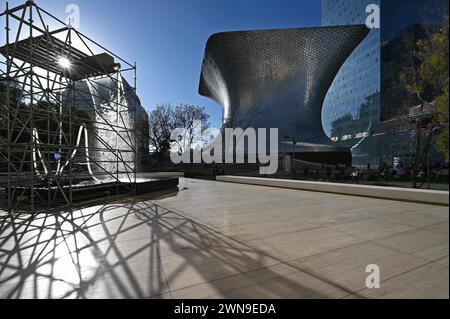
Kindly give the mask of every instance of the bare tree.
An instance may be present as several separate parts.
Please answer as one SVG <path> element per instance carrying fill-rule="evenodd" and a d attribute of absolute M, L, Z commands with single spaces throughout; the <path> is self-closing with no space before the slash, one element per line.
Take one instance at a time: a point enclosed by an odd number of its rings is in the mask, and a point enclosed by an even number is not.
<path fill-rule="evenodd" d="M 159 105 L 149 114 L 149 133 L 150 144 L 157 156 L 161 158 L 168 158 L 171 151 L 178 151 L 183 153 L 190 150 L 193 146 L 198 146 L 203 147 L 211 139 L 203 133 L 212 125 L 208 121 L 210 116 L 206 112 L 204 107 L 195 105 L 181 104 L 175 107 L 169 104 Z M 173 140 L 171 135 L 177 129 L 181 129 L 182 132 L 178 138 Z"/>
<path fill-rule="evenodd" d="M 211 139 L 205 133 L 211 126 L 209 120 L 210 116 L 206 112 L 204 107 L 195 105 L 182 104 L 174 108 L 174 121 L 177 128 L 183 129 L 183 135 L 178 138 L 175 142 L 179 152 L 183 153 L 189 151 L 193 148 L 202 148 L 208 144 Z"/>
<path fill-rule="evenodd" d="M 149 143 L 155 154 L 159 157 L 168 157 L 170 150 L 171 146 L 170 137 L 171 133 L 176 127 L 174 119 L 174 111 L 172 106 L 168 104 L 169 105 L 157 105 L 155 109 L 149 113 Z"/>

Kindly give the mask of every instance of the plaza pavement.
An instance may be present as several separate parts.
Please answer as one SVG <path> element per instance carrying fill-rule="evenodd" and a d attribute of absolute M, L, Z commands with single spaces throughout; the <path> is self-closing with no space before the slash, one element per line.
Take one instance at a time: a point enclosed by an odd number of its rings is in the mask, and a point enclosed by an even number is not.
<path fill-rule="evenodd" d="M 448 207 L 257 186 L 188 179 L 180 179 L 181 192 L 151 198 L 127 199 L 107 204 L 81 208 L 76 211 L 32 216 L 27 214 L 10 216 L 0 211 L 0 298 L 449 298 L 449 218 Z M 379 265 L 382 286 L 378 289 L 366 289 L 366 267 L 371 264 Z"/>

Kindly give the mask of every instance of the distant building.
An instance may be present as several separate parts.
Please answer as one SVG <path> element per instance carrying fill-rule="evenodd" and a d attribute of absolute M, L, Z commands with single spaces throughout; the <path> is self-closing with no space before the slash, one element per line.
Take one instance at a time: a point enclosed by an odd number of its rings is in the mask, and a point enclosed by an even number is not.
<path fill-rule="evenodd" d="M 405 38 L 416 41 L 424 37 L 423 26 L 440 24 L 444 15 L 448 15 L 448 0 L 322 0 L 322 25 L 327 26 L 349 25 L 365 23 L 373 4 L 380 8 L 380 28 L 373 28 L 367 37 L 350 56 L 337 75 L 325 99 L 322 116 L 325 131 L 329 137 L 339 144 L 352 148 L 354 164 L 365 165 L 369 164 L 377 165 L 392 158 L 393 145 L 400 139 L 405 141 L 403 149 L 407 148 L 410 143 L 407 137 L 391 132 L 380 132 L 384 122 L 396 117 L 408 114 L 410 108 L 421 103 L 400 84 L 400 71 L 408 53 L 405 43 Z"/>

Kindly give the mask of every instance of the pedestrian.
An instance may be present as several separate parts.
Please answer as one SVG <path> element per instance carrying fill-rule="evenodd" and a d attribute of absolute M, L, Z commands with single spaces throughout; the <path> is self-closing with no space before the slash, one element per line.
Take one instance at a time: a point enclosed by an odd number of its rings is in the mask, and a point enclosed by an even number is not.
<path fill-rule="evenodd" d="M 359 184 L 360 181 L 359 180 L 360 174 L 358 169 L 356 167 L 351 174 L 352 179 L 352 183 L 357 184 Z"/>

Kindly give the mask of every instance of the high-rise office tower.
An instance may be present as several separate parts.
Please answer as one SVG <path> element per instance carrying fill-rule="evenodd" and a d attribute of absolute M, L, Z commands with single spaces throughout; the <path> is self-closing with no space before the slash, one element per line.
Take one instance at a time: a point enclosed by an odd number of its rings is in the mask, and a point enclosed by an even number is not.
<path fill-rule="evenodd" d="M 405 144 L 399 148 L 407 150 L 410 143 L 407 136 L 402 137 L 396 132 L 379 133 L 379 128 L 383 126 L 383 122 L 391 120 L 406 114 L 410 108 L 421 103 L 401 83 L 400 79 L 408 51 L 406 40 L 415 41 L 426 36 L 425 27 L 441 25 L 444 16 L 448 14 L 448 0 L 322 0 L 322 22 L 324 26 L 363 24 L 369 20 L 373 28 L 368 36 L 351 55 L 338 73 L 326 97 L 323 109 L 322 118 L 325 132 L 338 143 L 352 148 L 354 164 L 361 165 L 371 164 L 378 165 L 392 157 L 393 149 L 399 149 L 398 143 Z M 396 141 L 395 146 L 391 141 Z"/>

